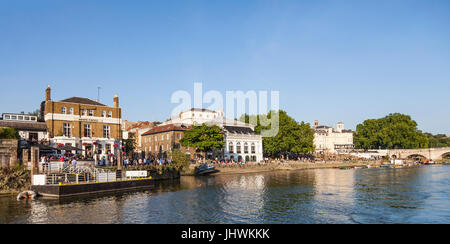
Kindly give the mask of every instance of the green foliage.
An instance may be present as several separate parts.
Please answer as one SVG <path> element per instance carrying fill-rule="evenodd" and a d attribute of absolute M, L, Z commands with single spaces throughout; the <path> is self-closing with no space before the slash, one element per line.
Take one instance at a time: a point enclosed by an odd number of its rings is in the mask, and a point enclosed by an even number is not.
<path fill-rule="evenodd" d="M 21 190 L 27 188 L 31 183 L 31 175 L 29 170 L 27 170 L 23 167 L 13 167 L 9 168 L 0 168 L 0 190 Z"/>
<path fill-rule="evenodd" d="M 397 113 L 395 113 L 379 119 L 370 119 L 365 121 L 361 124 L 357 125 L 356 131 L 354 135 L 354 143 L 356 148 L 365 149 L 376 149 L 380 148 L 385 149 L 404 149 L 427 148 L 429 144 L 427 137 L 419 130 L 417 128 L 417 124 L 410 116 Z"/>
<path fill-rule="evenodd" d="M 279 127 L 278 134 L 273 137 L 263 137 L 263 146 L 265 154 L 271 156 L 277 156 L 278 154 L 291 153 L 309 153 L 314 152 L 314 132 L 309 124 L 303 122 L 299 123 L 282 110 L 277 111 L 271 111 L 266 115 L 260 115 L 254 116 L 244 115 L 241 119 L 241 121 L 255 125 L 255 133 L 260 134 L 262 130 L 269 130 L 272 125 L 263 126 L 274 116 L 278 116 L 279 120 Z"/>
<path fill-rule="evenodd" d="M 36 109 L 36 110 L 32 112 L 28 112 L 28 115 L 37 116 L 39 121 L 40 119 L 40 114 L 41 116 L 40 111 L 40 109 Z"/>
<path fill-rule="evenodd" d="M 180 169 L 187 169 L 189 168 L 190 160 L 190 156 L 187 154 L 178 149 L 175 149 L 169 153 L 169 157 L 171 158 L 173 164 Z"/>
<path fill-rule="evenodd" d="M 133 153 L 136 147 L 135 134 L 133 133 L 129 133 L 129 135 L 128 139 L 124 139 L 123 141 L 124 149 L 126 154 L 129 155 Z"/>
<path fill-rule="evenodd" d="M 432 148 L 446 147 L 450 147 L 450 137 L 447 136 L 443 134 L 432 135 L 431 133 L 425 133 L 425 135 L 427 138 L 429 142 L 429 147 Z"/>
<path fill-rule="evenodd" d="M 19 134 L 17 130 L 13 128 L 0 128 L 0 139 L 20 139 L 20 138 Z"/>
<path fill-rule="evenodd" d="M 220 127 L 215 125 L 211 126 L 205 125 L 207 124 L 203 124 L 199 126 L 194 126 L 189 130 L 184 132 L 184 137 L 180 141 L 181 145 L 185 147 L 189 147 L 196 148 L 197 152 L 204 152 L 204 153 L 213 151 L 215 149 L 219 150 L 224 148 L 224 137 Z"/>

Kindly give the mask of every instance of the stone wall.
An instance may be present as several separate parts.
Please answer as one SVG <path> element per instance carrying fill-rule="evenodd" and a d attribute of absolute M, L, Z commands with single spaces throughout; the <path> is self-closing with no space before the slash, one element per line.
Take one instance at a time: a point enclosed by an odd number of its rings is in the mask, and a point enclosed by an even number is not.
<path fill-rule="evenodd" d="M 0 167 L 6 168 L 8 167 L 12 167 L 17 159 L 17 154 L 18 140 L 12 140 L 0 139 Z"/>

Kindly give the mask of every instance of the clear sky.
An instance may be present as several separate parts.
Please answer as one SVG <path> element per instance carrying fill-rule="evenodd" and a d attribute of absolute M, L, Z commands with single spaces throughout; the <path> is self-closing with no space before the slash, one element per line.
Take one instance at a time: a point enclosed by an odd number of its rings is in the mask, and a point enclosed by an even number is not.
<path fill-rule="evenodd" d="M 280 107 L 297 120 L 311 123 L 317 119 L 321 124 L 332 125 L 340 121 L 345 122 L 347 128 L 353 129 L 365 119 L 382 117 L 393 111 L 408 114 L 419 123 L 419 129 L 429 132 L 450 134 L 450 1 L 404 1 L 398 0 L 378 1 L 288 1 L 173 0 L 157 1 L 81 1 L 47 0 L 34 1 L 0 0 L 0 79 L 1 85 L 0 112 L 26 112 L 38 109 L 47 85 L 52 85 L 52 99 L 59 100 L 74 96 L 97 98 L 97 86 L 101 86 L 101 102 L 111 105 L 115 93 L 119 94 L 124 120 L 166 120 L 176 105 L 170 103 L 171 94 L 178 89 L 193 92 L 194 82 L 202 82 L 204 91 L 217 90 L 224 93 L 228 90 L 276 90 L 280 92 Z"/>

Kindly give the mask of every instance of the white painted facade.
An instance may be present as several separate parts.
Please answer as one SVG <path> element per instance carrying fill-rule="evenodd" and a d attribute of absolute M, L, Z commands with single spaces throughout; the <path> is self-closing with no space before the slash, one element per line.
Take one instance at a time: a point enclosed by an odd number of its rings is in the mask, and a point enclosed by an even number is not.
<path fill-rule="evenodd" d="M 353 143 L 353 132 L 350 130 L 344 130 L 344 123 L 338 122 L 335 130 L 332 126 L 319 126 L 317 121 L 315 121 L 314 129 L 314 144 L 317 152 L 322 153 L 320 152 L 329 153 L 348 153 L 354 148 Z"/>

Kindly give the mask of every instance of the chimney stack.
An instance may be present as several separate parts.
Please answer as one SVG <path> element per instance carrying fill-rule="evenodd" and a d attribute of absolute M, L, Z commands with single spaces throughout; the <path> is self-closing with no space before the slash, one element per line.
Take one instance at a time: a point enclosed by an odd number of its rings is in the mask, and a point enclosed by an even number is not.
<path fill-rule="evenodd" d="M 120 107 L 119 106 L 119 98 L 117 94 L 114 95 L 114 99 L 113 102 L 114 100 L 113 106 L 116 108 Z"/>
<path fill-rule="evenodd" d="M 51 89 L 49 85 L 48 86 L 46 90 L 45 102 L 46 101 L 50 101 L 51 99 Z"/>

